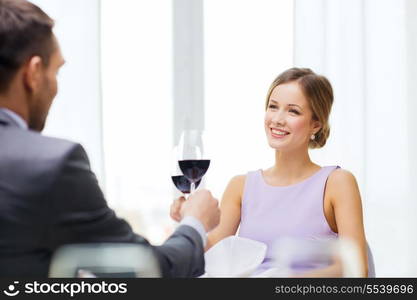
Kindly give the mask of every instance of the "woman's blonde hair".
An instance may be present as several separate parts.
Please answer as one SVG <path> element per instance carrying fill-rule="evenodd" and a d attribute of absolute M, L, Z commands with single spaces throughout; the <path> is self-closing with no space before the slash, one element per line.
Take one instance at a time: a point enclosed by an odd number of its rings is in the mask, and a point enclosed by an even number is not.
<path fill-rule="evenodd" d="M 292 82 L 297 82 L 299 85 L 304 95 L 308 101 L 313 113 L 313 120 L 319 121 L 321 125 L 321 129 L 315 134 L 315 139 L 310 141 L 309 148 L 320 148 L 325 145 L 330 133 L 330 128 L 328 120 L 333 102 L 333 89 L 328 79 L 322 75 L 318 75 L 308 68 L 290 68 L 282 73 L 274 80 L 269 89 L 267 95 L 265 109 L 269 108 L 268 107 L 270 96 L 274 88 L 281 84 Z"/>

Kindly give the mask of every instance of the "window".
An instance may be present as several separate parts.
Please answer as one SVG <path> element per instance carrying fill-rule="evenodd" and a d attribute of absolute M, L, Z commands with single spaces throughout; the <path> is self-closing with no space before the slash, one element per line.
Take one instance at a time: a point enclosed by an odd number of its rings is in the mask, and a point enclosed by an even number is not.
<path fill-rule="evenodd" d="M 172 199 L 172 185 L 169 173 L 172 129 L 172 94 L 171 90 L 172 72 L 172 45 L 171 32 L 172 6 L 170 0 L 146 1 L 126 0 L 120 1 L 104 0 L 101 7 L 102 57 L 103 123 L 106 184 L 106 193 L 109 204 L 117 210 L 118 214 L 128 219 L 138 233 L 143 233 L 153 241 L 158 241 L 165 237 L 164 224 L 169 224 L 168 209 Z"/>

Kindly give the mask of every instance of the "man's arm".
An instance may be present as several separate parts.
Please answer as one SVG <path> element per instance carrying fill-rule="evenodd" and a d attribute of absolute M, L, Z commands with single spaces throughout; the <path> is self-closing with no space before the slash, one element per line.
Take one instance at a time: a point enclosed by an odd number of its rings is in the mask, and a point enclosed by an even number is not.
<path fill-rule="evenodd" d="M 203 243 L 201 238 L 195 229 L 187 225 L 181 225 L 177 229 L 163 245 L 155 247 L 158 260 L 160 261 L 161 271 L 164 277 L 197 277 L 203 274 L 205 265 L 204 260 L 204 250 Z"/>
<path fill-rule="evenodd" d="M 153 249 L 160 263 L 161 270 L 164 277 L 188 277 L 201 275 L 204 271 L 203 244 L 201 238 L 196 230 L 189 226 L 180 226 L 177 230 L 162 246 L 154 247 L 150 246 L 146 239 L 134 233 L 127 222 L 117 217 L 113 210 L 109 208 L 95 176 L 90 167 L 87 155 L 81 146 L 77 145 L 69 154 L 62 167 L 52 187 L 45 196 L 48 200 L 49 205 L 50 217 L 47 236 L 48 246 L 52 251 L 64 244 L 83 243 L 116 242 L 138 243 L 148 245 Z"/>

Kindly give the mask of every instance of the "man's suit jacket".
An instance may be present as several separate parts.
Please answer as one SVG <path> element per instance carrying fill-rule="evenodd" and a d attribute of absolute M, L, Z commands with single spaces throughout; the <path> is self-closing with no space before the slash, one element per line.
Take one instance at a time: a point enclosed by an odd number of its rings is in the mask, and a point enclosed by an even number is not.
<path fill-rule="evenodd" d="M 116 217 L 114 211 L 109 208 L 95 177 L 90 168 L 88 158 L 81 145 L 60 139 L 46 137 L 36 132 L 19 128 L 12 118 L 0 110 L 0 276 L 47 276 L 51 255 L 60 245 L 78 243 L 113 242 L 138 243 L 152 247 L 159 261 L 163 277 L 193 277 L 201 275 L 204 269 L 203 243 L 197 231 L 188 225 L 179 226 L 172 236 L 161 246 L 152 246 L 142 237 L 134 233 L 128 223 Z"/>

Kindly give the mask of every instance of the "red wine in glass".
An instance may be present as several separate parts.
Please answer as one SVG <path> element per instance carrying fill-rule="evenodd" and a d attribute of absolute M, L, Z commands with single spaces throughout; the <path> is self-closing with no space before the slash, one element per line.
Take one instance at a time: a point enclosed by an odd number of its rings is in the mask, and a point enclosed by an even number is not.
<path fill-rule="evenodd" d="M 178 161 L 179 165 L 180 168 L 185 177 L 192 183 L 196 183 L 201 180 L 203 176 L 204 176 L 208 169 L 210 164 L 210 160 L 206 159 L 190 159 L 188 160 L 182 160 Z M 196 186 L 197 188 L 197 183 Z"/>
<path fill-rule="evenodd" d="M 191 182 L 183 175 L 177 175 L 175 176 L 171 176 L 173 182 L 177 189 L 181 191 L 181 192 L 185 194 L 189 194 L 191 189 Z M 201 182 L 201 179 L 195 183 L 196 188 L 198 187 Z"/>

